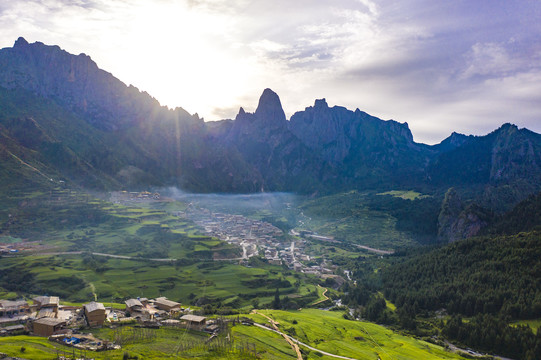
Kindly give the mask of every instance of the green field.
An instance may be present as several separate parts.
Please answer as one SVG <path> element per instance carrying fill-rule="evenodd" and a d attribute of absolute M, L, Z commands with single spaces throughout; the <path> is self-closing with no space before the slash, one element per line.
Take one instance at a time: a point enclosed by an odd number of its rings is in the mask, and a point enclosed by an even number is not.
<path fill-rule="evenodd" d="M 140 340 L 124 344 L 120 350 L 112 350 L 99 352 L 83 351 L 51 342 L 45 338 L 29 336 L 13 336 L 0 338 L 0 352 L 17 357 L 35 360 L 47 360 L 56 359 L 57 354 L 70 356 L 74 354 L 79 357 L 85 355 L 94 359 L 107 360 L 122 359 L 126 353 L 132 358 L 156 360 L 163 359 L 236 359 L 240 357 L 250 359 L 245 353 L 238 351 L 227 352 L 223 351 L 209 351 L 205 343 L 209 336 L 204 333 L 168 328 L 149 330 L 155 336 L 150 340 Z M 114 339 L 114 330 L 106 328 L 92 330 L 93 335 L 101 339 L 108 340 Z M 195 348 L 180 351 L 180 347 L 184 344 L 196 344 Z M 125 327 L 124 331 L 130 331 L 131 327 Z"/>
<path fill-rule="evenodd" d="M 337 194 L 308 201 L 302 206 L 303 211 L 306 216 L 304 227 L 322 235 L 333 236 L 340 241 L 346 241 L 359 244 L 378 247 L 384 249 L 392 249 L 398 246 L 412 245 L 415 241 L 410 234 L 396 230 L 397 219 L 385 212 L 371 210 L 366 202 L 367 194 L 363 194 L 353 191 L 353 192 Z"/>
<path fill-rule="evenodd" d="M 199 301 L 206 304 L 210 301 L 221 302 L 225 305 L 232 302 L 231 307 L 247 306 L 256 296 L 261 304 L 272 301 L 278 282 L 281 295 L 296 294 L 307 302 L 312 301 L 315 297 L 303 289 L 308 278 L 284 274 L 279 267 L 267 265 L 263 267 L 248 267 L 226 262 L 201 262 L 197 264 L 185 265 L 158 262 L 100 258 L 106 261 L 97 268 L 89 267 L 79 255 L 58 255 L 56 256 L 31 256 L 3 259 L 0 269 L 15 269 L 18 276 L 24 278 L 25 283 L 18 283 L 35 294 L 45 293 L 58 295 L 64 300 L 83 302 L 93 300 L 95 295 L 97 300 L 106 302 L 121 301 L 130 297 L 152 297 L 164 296 L 183 303 L 193 303 Z"/>
<path fill-rule="evenodd" d="M 47 294 L 60 296 L 62 300 L 81 302 L 97 299 L 104 302 L 120 301 L 133 296 L 150 297 L 165 296 L 183 303 L 198 303 L 235 308 L 249 306 L 254 298 L 258 298 L 260 304 L 271 302 L 277 287 L 282 295 L 295 295 L 302 304 L 309 303 L 315 298 L 305 287 L 318 282 L 315 278 L 286 271 L 282 267 L 269 265 L 256 259 L 244 267 L 233 261 L 213 261 L 213 258 L 237 258 L 242 253 L 238 247 L 202 234 L 194 223 L 153 207 L 165 207 L 172 211 L 184 207 L 180 202 L 154 202 L 135 204 L 129 207 L 100 200 L 91 196 L 67 190 L 58 189 L 51 193 L 34 194 L 35 203 L 25 199 L 25 193 L 14 194 L 7 202 L 10 213 L 16 220 L 4 226 L 9 234 L 6 239 L 19 238 L 39 242 L 37 246 L 12 257 L 5 257 L 0 264 L 0 291 L 7 299 L 24 295 Z M 92 254 L 93 252 L 133 257 L 133 260 L 112 258 Z M 170 261 L 152 261 L 156 259 L 174 259 Z"/>
<path fill-rule="evenodd" d="M 429 197 L 429 195 L 424 195 L 418 192 L 413 191 L 409 190 L 403 191 L 405 190 L 391 190 L 393 191 L 382 192 L 384 193 L 379 193 L 376 195 L 389 195 L 406 200 L 412 200 L 421 199 Z"/>
<path fill-rule="evenodd" d="M 511 322 L 511 326 L 515 326 L 522 325 L 529 326 L 536 335 L 540 326 L 541 328 L 541 319 L 535 319 L 533 320 L 522 320 Z"/>
<path fill-rule="evenodd" d="M 441 205 L 441 199 L 437 196 L 425 195 L 412 191 L 400 191 L 395 190 L 382 193 L 351 191 L 306 200 L 300 206 L 302 214 L 297 228 L 314 231 L 321 235 L 333 236 L 337 240 L 383 249 L 397 249 L 410 246 L 416 246 L 420 243 L 434 242 L 437 234 L 437 218 Z"/>
<path fill-rule="evenodd" d="M 440 346 L 399 334 L 379 325 L 362 321 L 344 320 L 342 312 L 325 311 L 313 309 L 305 309 L 301 311 L 281 311 L 275 310 L 259 311 L 279 322 L 279 329 L 304 343 L 322 351 L 337 355 L 360 359 L 461 359 L 458 355 L 447 351 Z M 301 347 L 308 355 L 307 359 L 333 359 L 328 356 L 320 356 L 314 351 Z M 233 331 L 249 337 L 251 329 L 236 326 Z M 268 321 L 260 315 L 252 314 L 248 317 L 262 324 Z M 284 339 L 282 343 L 287 344 Z"/>

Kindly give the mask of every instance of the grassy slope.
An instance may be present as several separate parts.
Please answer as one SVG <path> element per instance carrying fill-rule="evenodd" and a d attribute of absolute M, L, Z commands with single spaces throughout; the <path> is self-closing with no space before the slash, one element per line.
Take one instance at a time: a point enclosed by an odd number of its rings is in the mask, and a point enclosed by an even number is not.
<path fill-rule="evenodd" d="M 305 309 L 301 311 L 291 312 L 272 310 L 262 312 L 273 318 L 280 323 L 279 327 L 283 331 L 292 335 L 299 340 L 320 350 L 343 356 L 365 359 L 460 359 L 458 355 L 446 351 L 439 346 L 398 334 L 382 326 L 367 322 L 346 320 L 342 316 L 342 312 L 331 312 L 313 309 Z M 333 359 L 327 356 L 320 357 L 311 350 L 308 358 Z M 265 323 L 265 319 L 259 315 L 250 315 L 256 322 Z M 248 330 L 235 327 L 235 332 L 244 333 Z M 292 323 L 295 319 L 297 324 Z"/>
<path fill-rule="evenodd" d="M 372 211 L 364 204 L 362 195 L 355 192 L 350 192 L 323 197 L 307 202 L 303 207 L 306 216 L 310 217 L 306 224 L 308 228 L 321 234 L 333 236 L 338 240 L 344 240 L 365 245 L 386 248 L 391 248 L 397 244 L 403 245 L 412 243 L 412 238 L 406 234 L 401 233 L 395 230 L 396 219 L 385 213 Z"/>

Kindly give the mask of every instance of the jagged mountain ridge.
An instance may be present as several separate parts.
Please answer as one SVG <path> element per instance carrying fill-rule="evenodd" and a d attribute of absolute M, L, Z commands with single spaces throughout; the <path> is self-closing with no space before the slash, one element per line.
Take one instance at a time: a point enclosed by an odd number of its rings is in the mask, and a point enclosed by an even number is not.
<path fill-rule="evenodd" d="M 240 109 L 235 119 L 209 123 L 179 108 L 172 110 L 163 107 L 149 95 L 123 83 L 101 69 L 86 55 L 72 55 L 57 47 L 38 43 L 30 44 L 20 37 L 14 47 L 0 50 L 0 88 L 4 101 L 0 111 L 0 132 L 14 155 L 26 153 L 29 159 L 65 176 L 69 180 L 81 182 L 78 169 L 103 181 L 102 187 L 178 185 L 190 191 L 215 192 L 297 191 L 302 193 L 331 192 L 352 189 L 428 186 L 445 189 L 450 186 L 488 185 L 496 187 L 517 182 L 527 183 L 528 193 L 539 189 L 541 135 L 508 124 L 485 136 L 467 136 L 454 133 L 440 144 L 433 146 L 415 143 L 407 125 L 392 120 L 384 121 L 358 110 L 352 111 L 339 106 L 329 107 L 324 99 L 316 100 L 314 106 L 298 112 L 287 121 L 277 94 L 268 89 L 263 92 L 256 111 L 252 114 Z M 34 124 L 43 131 L 42 141 L 36 145 L 32 135 L 17 130 L 23 124 Z M 70 160 L 67 167 L 59 167 L 58 151 Z M 56 152 L 44 151 L 53 144 Z M 82 183 L 86 186 L 97 186 L 91 182 Z M 39 105 L 25 107 L 26 102 Z M 55 116 L 49 114 L 54 107 Z"/>

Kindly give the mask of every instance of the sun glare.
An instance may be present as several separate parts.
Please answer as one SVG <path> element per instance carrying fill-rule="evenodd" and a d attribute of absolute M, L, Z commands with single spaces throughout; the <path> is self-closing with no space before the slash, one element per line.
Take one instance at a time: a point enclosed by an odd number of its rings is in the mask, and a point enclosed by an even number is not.
<path fill-rule="evenodd" d="M 218 114 L 213 114 L 213 109 L 225 108 L 238 103 L 237 94 L 247 87 L 246 82 L 250 75 L 249 57 L 242 54 L 242 48 L 228 40 L 228 33 L 234 29 L 234 19 L 216 14 L 203 12 L 179 3 L 160 3 L 151 5 L 141 5 L 135 9 L 128 20 L 127 43 L 122 44 L 122 49 L 115 49 L 119 52 L 118 63 L 123 64 L 118 75 L 121 78 L 133 78 L 129 74 L 138 73 L 137 87 L 148 92 L 159 100 L 161 104 L 171 107 L 181 106 L 190 112 L 197 112 L 208 119 L 213 120 L 220 118 Z"/>

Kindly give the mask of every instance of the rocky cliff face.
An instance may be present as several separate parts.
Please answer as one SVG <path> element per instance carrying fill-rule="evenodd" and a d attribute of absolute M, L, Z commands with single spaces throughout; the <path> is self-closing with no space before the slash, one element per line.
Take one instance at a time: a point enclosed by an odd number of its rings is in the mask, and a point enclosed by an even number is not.
<path fill-rule="evenodd" d="M 295 113 L 291 118 L 288 129 L 304 144 L 338 169 L 337 176 L 342 177 L 349 185 L 354 187 L 359 184 L 374 186 L 378 183 L 383 184 L 405 185 L 421 181 L 424 169 L 429 160 L 435 156 L 436 152 L 432 151 L 428 146 L 415 143 L 407 123 L 400 123 L 392 120 L 384 121 L 359 110 L 353 111 L 337 106 L 330 108 L 324 99 L 316 100 L 314 107 L 308 107 L 303 111 Z"/>
<path fill-rule="evenodd" d="M 233 122 L 221 122 L 220 124 L 208 125 L 209 132 L 216 143 L 241 154 L 242 156 L 264 180 L 263 190 L 270 190 L 312 192 L 323 188 L 326 182 L 332 174 L 332 170 L 327 162 L 316 153 L 312 151 L 288 130 L 288 124 L 278 95 L 270 89 L 265 89 L 260 97 L 257 109 L 254 113 L 248 113 L 241 109 Z"/>
<path fill-rule="evenodd" d="M 341 163 L 350 155 L 352 150 L 366 149 L 379 147 L 384 148 L 407 148 L 419 152 L 421 147 L 414 143 L 412 135 L 406 123 L 402 124 L 394 121 L 383 121 L 358 110 L 354 112 L 342 107 L 337 106 L 330 108 L 324 99 L 316 100 L 313 107 L 308 107 L 303 111 L 295 113 L 291 118 L 289 126 L 290 131 L 306 145 L 312 149 L 322 152 L 325 159 L 337 163 Z"/>
<path fill-rule="evenodd" d="M 514 180 L 512 179 L 538 177 L 541 172 L 541 136 L 526 129 L 519 130 L 516 125 L 509 124 L 505 124 L 494 132 L 494 139 L 492 143 L 491 152 L 490 180 L 496 182 Z"/>
<path fill-rule="evenodd" d="M 475 204 L 465 206 L 454 188 L 450 188 L 447 192 L 444 199 L 438 219 L 438 240 L 444 242 L 452 242 L 474 236 L 479 234 L 481 230 L 487 226 L 492 216 L 491 212 Z"/>
<path fill-rule="evenodd" d="M 477 184 L 490 183 L 494 184 L 522 179 L 527 179 L 537 182 L 541 181 L 541 136 L 526 129 L 519 129 L 513 124 L 504 124 L 500 128 L 485 136 L 471 136 L 466 139 L 462 138 L 463 144 L 440 154 L 433 162 L 427 170 L 432 182 L 436 184 L 446 183 L 465 184 Z"/>

